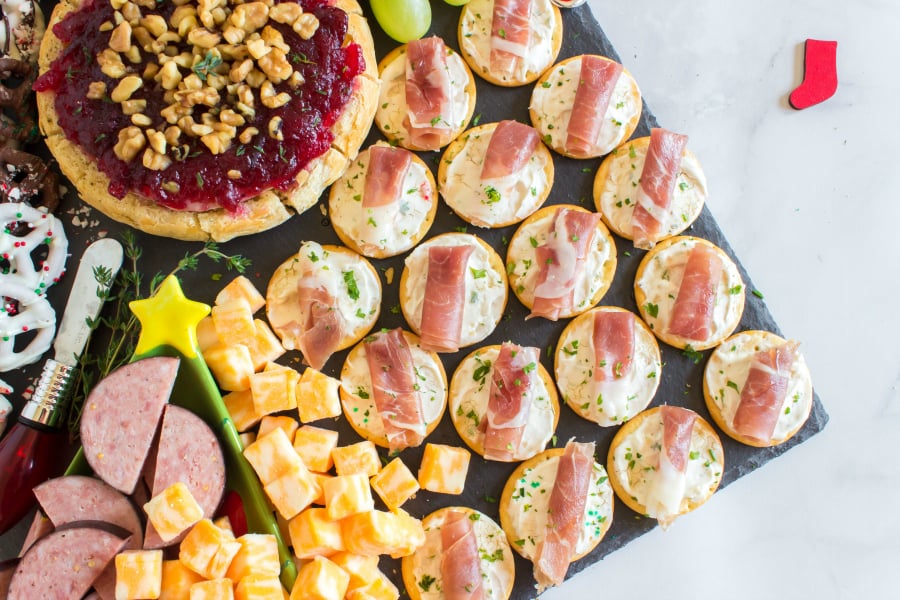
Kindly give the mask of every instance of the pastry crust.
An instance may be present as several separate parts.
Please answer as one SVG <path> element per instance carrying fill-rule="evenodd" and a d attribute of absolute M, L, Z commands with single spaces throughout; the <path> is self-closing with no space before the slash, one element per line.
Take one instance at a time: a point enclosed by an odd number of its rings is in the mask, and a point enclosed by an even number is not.
<path fill-rule="evenodd" d="M 484 219 L 466 208 L 467 206 L 455 202 L 449 192 L 452 186 L 457 183 L 453 180 L 448 181 L 450 169 L 454 167 L 454 161 L 467 146 L 477 144 L 478 153 L 472 153 L 481 159 L 476 165 L 479 177 L 490 138 L 499 123 L 489 123 L 469 129 L 466 133 L 455 140 L 446 148 L 438 169 L 438 184 L 441 194 L 448 206 L 464 220 L 479 227 L 500 228 L 518 223 L 538 209 L 548 198 L 553 184 L 555 171 L 552 156 L 546 146 L 539 142 L 530 160 L 541 162 L 545 180 L 544 185 L 535 188 L 534 198 L 527 198 L 533 208 L 522 214 L 522 200 L 515 206 L 505 206 L 505 200 L 501 199 L 505 209 L 513 209 L 511 215 L 497 217 L 491 220 Z M 521 173 L 514 173 L 509 177 L 518 178 Z M 487 202 L 486 196 L 482 201 Z M 470 183 L 467 177 L 465 182 Z M 469 195 L 477 199 L 473 194 Z"/>
<path fill-rule="evenodd" d="M 359 154 L 342 176 L 330 189 L 328 202 L 330 219 L 336 233 L 342 242 L 357 252 L 367 257 L 380 259 L 395 256 L 411 249 L 422 240 L 432 225 L 436 214 L 437 204 L 437 187 L 432 173 L 424 161 L 412 152 L 412 163 L 410 167 L 425 175 L 425 186 L 415 191 L 416 198 L 430 198 L 430 208 L 422 214 L 418 223 L 411 223 L 416 227 L 394 240 L 386 240 L 382 246 L 376 242 L 368 243 L 365 233 L 366 222 L 359 220 L 364 215 L 358 197 L 363 192 L 368 164 L 369 148 Z M 371 208 L 373 218 L 378 219 L 378 208 Z M 377 142 L 376 145 L 388 145 L 383 142 Z"/>
<path fill-rule="evenodd" d="M 694 350 L 703 350 L 716 346 L 732 333 L 738 325 L 742 316 L 745 300 L 745 289 L 737 267 L 724 251 L 705 239 L 688 236 L 676 236 L 659 243 L 644 256 L 637 270 L 634 286 L 635 300 L 642 318 L 661 341 L 680 349 L 685 349 L 689 346 Z M 708 338 L 704 340 L 693 340 L 668 332 L 668 325 L 684 266 L 691 248 L 698 243 L 714 249 L 724 264 L 718 288 L 716 308 L 722 313 L 718 323 L 715 317 Z M 673 287 L 672 291 L 660 291 L 664 288 Z M 655 307 L 651 310 L 650 303 Z"/>
<path fill-rule="evenodd" d="M 473 351 L 462 360 L 451 378 L 449 404 L 450 416 L 457 433 L 470 448 L 479 455 L 484 456 L 484 432 L 480 426 L 486 417 L 487 403 L 479 404 L 473 396 L 484 396 L 490 398 L 491 379 L 485 374 L 484 383 L 473 392 L 467 385 L 472 379 L 469 367 L 479 358 L 485 357 L 485 360 L 494 360 L 500 352 L 500 345 L 488 345 Z M 532 433 L 538 433 L 538 426 L 542 426 L 547 440 L 533 453 L 514 457 L 508 462 L 516 462 L 528 459 L 544 449 L 545 445 L 549 442 L 558 425 L 560 410 L 558 395 L 552 377 L 539 361 L 536 370 L 546 396 L 546 401 L 549 405 L 550 415 L 546 415 L 546 411 L 538 412 L 538 407 L 532 405 L 529 421 L 523 436 Z M 536 422 L 530 417 L 540 415 L 550 416 L 549 421 Z"/>
<path fill-rule="evenodd" d="M 374 122 L 386 138 L 392 143 L 410 150 L 419 151 L 437 150 L 440 148 L 422 147 L 410 141 L 408 133 L 401 120 L 392 127 L 391 114 L 399 107 L 405 116 L 406 110 L 405 87 L 405 68 L 396 70 L 399 77 L 391 77 L 384 73 L 397 61 L 406 61 L 407 44 L 396 48 L 385 56 L 378 65 L 378 74 L 384 81 L 377 101 Z M 450 141 L 459 136 L 467 127 L 474 113 L 476 102 L 476 88 L 474 76 L 466 63 L 459 54 L 447 46 L 448 62 L 452 61 L 465 78 L 464 84 L 451 80 L 453 89 L 465 96 L 466 105 L 464 118 L 454 123 L 451 132 Z M 401 97 L 390 97 L 391 92 Z M 398 86 L 403 88 L 397 93 Z"/>
<path fill-rule="evenodd" d="M 606 226 L 619 236 L 633 241 L 631 217 L 635 205 L 637 189 L 634 183 L 639 182 L 651 136 L 631 139 L 614 150 L 603 160 L 595 176 L 593 186 L 593 197 L 596 209 L 601 215 Z M 695 155 L 686 148 L 682 154 L 681 170 L 676 179 L 670 210 L 672 215 L 667 228 L 653 241 L 658 242 L 681 233 L 693 224 L 702 211 L 707 195 L 706 178 Z M 619 177 L 613 178 L 613 173 Z"/>
<path fill-rule="evenodd" d="M 578 159 L 594 158 L 605 155 L 630 137 L 634 132 L 638 124 L 642 110 L 642 100 L 640 91 L 635 80 L 627 68 L 623 69 L 616 87 L 623 87 L 622 100 L 616 101 L 615 91 L 610 106 L 616 111 L 615 105 L 621 102 L 624 120 L 618 120 L 616 132 L 608 144 L 601 145 L 595 153 L 588 156 L 577 156 L 567 151 L 565 146 L 568 127 L 568 114 L 558 116 L 551 119 L 547 111 L 548 107 L 540 101 L 544 90 L 548 90 L 547 97 L 552 100 L 552 110 L 563 113 L 571 113 L 577 84 L 565 85 L 574 80 L 572 73 L 577 69 L 580 73 L 582 54 L 561 61 L 545 72 L 535 85 L 529 108 L 531 123 L 540 133 L 545 143 L 555 151 L 565 156 Z M 566 87 L 570 92 L 564 97 L 560 96 L 558 88 Z M 606 61 L 615 62 L 605 57 L 599 57 Z"/>
<path fill-rule="evenodd" d="M 381 447 L 388 448 L 389 444 L 376 407 L 365 355 L 365 346 L 361 341 L 348 353 L 341 371 L 340 397 L 346 420 L 359 435 Z M 436 353 L 420 349 L 418 336 L 410 332 L 404 331 L 404 335 L 412 351 L 414 365 L 420 378 L 425 377 L 426 385 L 420 384 L 424 413 L 431 416 L 426 425 L 426 437 L 432 433 L 441 421 L 447 405 L 448 389 L 448 379 L 442 363 Z M 428 376 L 423 373 L 438 374 L 440 390 L 424 389 L 428 387 Z M 363 391 L 368 398 L 362 398 L 359 391 Z M 417 362 L 417 355 L 425 359 Z M 436 402 L 438 407 L 428 406 Z M 435 394 L 433 398 L 427 396 L 431 393 Z"/>
<path fill-rule="evenodd" d="M 73 183 L 84 201 L 113 219 L 151 234 L 189 241 L 222 241 L 267 230 L 284 222 L 295 212 L 302 212 L 315 204 L 326 187 L 339 177 L 367 135 L 374 115 L 380 82 L 377 77 L 374 44 L 366 21 L 356 0 L 339 0 L 335 5 L 349 13 L 347 43 L 355 42 L 361 45 L 366 62 L 366 70 L 356 78 L 354 91 L 332 129 L 335 138 L 332 148 L 310 162 L 296 177 L 297 185 L 286 191 L 270 189 L 242 203 L 242 212 L 234 214 L 221 208 L 201 212 L 172 210 L 129 191 L 122 199 L 115 198 L 108 191 L 110 180 L 78 145 L 68 140 L 58 125 L 54 92 L 40 92 L 36 94 L 39 113 L 39 124 L 49 148 L 56 158 L 64 175 Z M 63 49 L 63 44 L 53 32 L 52 27 L 80 6 L 79 0 L 62 0 L 54 9 L 41 46 L 39 62 L 41 73 L 45 72 Z"/>
<path fill-rule="evenodd" d="M 463 6 L 457 30 L 459 47 L 464 58 L 474 72 L 487 81 L 496 85 L 507 87 L 515 87 L 525 85 L 534 81 L 539 77 L 551 66 L 558 55 L 562 45 L 563 25 L 561 10 L 548 0 L 534 0 L 537 10 L 552 23 L 549 39 L 541 37 L 541 43 L 549 43 L 550 49 L 546 62 L 529 69 L 521 76 L 508 77 L 492 73 L 490 59 L 490 44 L 492 29 L 493 0 L 473 0 Z M 486 42 L 488 51 L 485 57 L 481 51 Z M 532 14 L 532 22 L 537 17 Z"/>
<path fill-rule="evenodd" d="M 783 407 L 780 411 L 775 435 L 767 442 L 745 436 L 735 431 L 732 424 L 734 413 L 739 402 L 740 396 L 753 355 L 757 352 L 782 345 L 786 340 L 771 332 L 756 330 L 748 330 L 733 335 L 727 339 L 711 354 L 704 371 L 703 390 L 706 405 L 714 422 L 730 437 L 746 445 L 757 447 L 769 447 L 779 445 L 789 440 L 802 428 L 811 413 L 813 392 L 811 376 L 803 356 L 798 354 L 793 364 Z"/>
<path fill-rule="evenodd" d="M 514 556 L 500 526 L 488 516 L 472 508 L 460 506 L 452 506 L 439 509 L 426 516 L 422 521 L 426 534 L 426 545 L 421 547 L 413 554 L 402 558 L 401 567 L 403 582 L 411 600 L 422 600 L 423 589 L 419 583 L 423 575 L 417 567 L 421 560 L 441 556 L 440 548 L 429 547 L 428 542 L 433 536 L 437 534 L 449 511 L 462 511 L 473 521 L 476 535 L 478 539 L 482 570 L 485 583 L 500 583 L 500 589 L 494 590 L 490 594 L 485 590 L 484 600 L 504 600 L 510 598 L 515 580 L 515 565 Z M 434 589 L 440 578 L 434 575 L 435 581 L 428 588 Z M 494 558 L 496 550 L 492 550 L 494 544 L 499 552 L 499 558 Z M 485 543 L 492 544 L 490 551 L 482 547 Z M 490 575 L 483 574 L 486 566 L 490 570 Z M 436 539 L 436 545 L 440 546 L 440 540 Z"/>
<path fill-rule="evenodd" d="M 634 511 L 642 515 L 647 515 L 647 508 L 641 498 L 636 497 L 629 483 L 629 471 L 639 470 L 643 474 L 654 474 L 655 470 L 646 470 L 639 466 L 629 469 L 629 460 L 620 460 L 618 456 L 624 452 L 631 456 L 640 452 L 627 440 L 640 428 L 653 419 L 662 420 L 658 406 L 644 411 L 623 425 L 615 435 L 610 446 L 607 463 L 610 483 L 618 498 Z M 702 489 L 697 497 L 683 497 L 679 512 L 673 518 L 695 510 L 709 499 L 719 486 L 724 470 L 724 451 L 719 437 L 711 425 L 698 415 L 692 430 L 691 450 L 696 449 L 697 457 L 689 460 L 689 469 L 691 461 L 700 461 L 700 464 L 711 463 L 706 469 L 711 471 L 711 483 Z M 658 448 L 653 456 L 658 456 Z M 661 437 L 662 425 L 659 429 Z M 662 442 L 660 437 L 658 444 Z"/>
<path fill-rule="evenodd" d="M 521 303 L 530 310 L 534 307 L 534 283 L 539 272 L 535 258 L 535 249 L 543 240 L 529 232 L 544 234 L 552 227 L 554 215 L 559 207 L 584 212 L 591 212 L 577 205 L 550 205 L 542 208 L 526 219 L 511 238 L 507 255 L 507 271 L 511 288 Z M 567 318 L 583 313 L 599 303 L 610 287 L 615 273 L 617 262 L 617 250 L 614 240 L 602 221 L 598 220 L 593 243 L 588 255 L 583 273 L 590 277 L 589 281 L 591 294 L 580 302 L 576 291 L 576 300 L 572 309 L 559 315 L 560 319 Z M 592 256 L 598 261 L 596 265 L 589 263 Z"/>
<path fill-rule="evenodd" d="M 633 417 L 648 406 L 657 391 L 661 377 L 662 365 L 659 347 L 653 334 L 644 322 L 630 311 L 615 306 L 600 306 L 575 317 L 560 334 L 554 357 L 554 370 L 557 384 L 565 402 L 578 416 L 604 427 L 619 425 Z M 586 389 L 596 362 L 592 341 L 593 333 L 593 320 L 595 312 L 624 312 L 633 316 L 635 323 L 635 347 L 632 357 L 632 371 L 621 382 L 628 385 L 620 391 L 627 397 L 625 409 L 620 412 L 610 398 L 597 400 L 586 396 Z"/>

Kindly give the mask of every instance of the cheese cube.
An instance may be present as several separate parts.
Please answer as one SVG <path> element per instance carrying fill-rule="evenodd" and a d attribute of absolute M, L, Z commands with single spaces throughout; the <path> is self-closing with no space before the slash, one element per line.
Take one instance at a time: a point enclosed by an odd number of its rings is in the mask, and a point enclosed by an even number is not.
<path fill-rule="evenodd" d="M 375 510 L 353 515 L 341 521 L 343 537 L 347 551 L 357 554 L 372 555 L 388 554 L 394 558 L 410 555 L 425 542 L 425 531 L 420 521 L 401 511 L 391 513 Z"/>
<path fill-rule="evenodd" d="M 245 577 L 236 585 L 234 594 L 235 600 L 282 600 L 285 594 L 284 590 L 277 575 L 249 575 Z"/>
<path fill-rule="evenodd" d="M 380 573 L 378 566 L 379 560 L 378 556 L 367 556 L 343 551 L 335 554 L 329 557 L 333 562 L 347 572 L 350 577 L 349 590 L 362 587 L 376 579 Z"/>
<path fill-rule="evenodd" d="M 321 490 L 319 495 L 315 500 L 314 498 L 313 504 L 321 506 L 325 506 L 325 502 L 324 487 L 326 481 L 334 477 L 333 475 L 328 474 L 316 473 L 312 473 L 313 476 L 320 490 Z"/>
<path fill-rule="evenodd" d="M 264 320 L 254 319 L 255 331 L 254 338 L 250 341 L 247 344 L 255 370 L 261 370 L 268 363 L 273 362 L 282 356 L 286 351 L 279 339 L 272 331 L 268 324 Z"/>
<path fill-rule="evenodd" d="M 355 514 L 373 510 L 374 504 L 367 476 L 360 473 L 333 477 L 324 481 L 323 488 L 327 513 L 330 519 L 336 521 Z"/>
<path fill-rule="evenodd" d="M 242 344 L 216 345 L 206 350 L 202 355 L 221 389 L 228 391 L 250 390 L 250 376 L 255 372 L 248 347 Z"/>
<path fill-rule="evenodd" d="M 256 334 L 253 316 L 250 306 L 246 300 L 239 298 L 230 301 L 225 304 L 215 304 L 211 310 L 211 317 L 220 341 L 225 344 L 233 344 L 237 343 L 249 346 L 253 341 Z"/>
<path fill-rule="evenodd" d="M 377 474 L 370 479 L 371 486 L 388 508 L 393 509 L 398 508 L 416 493 L 420 488 L 417 480 L 402 460 L 398 457 L 389 463 Z"/>
<path fill-rule="evenodd" d="M 300 569 L 296 580 L 291 592 L 290 600 L 342 600 L 348 587 L 349 581 L 349 575 L 327 558 L 319 556 L 315 558 Z"/>
<path fill-rule="evenodd" d="M 319 473 L 325 473 L 333 467 L 332 451 L 338 444 L 338 432 L 305 424 L 295 432 L 293 445 L 295 450 L 309 470 Z"/>
<path fill-rule="evenodd" d="M 231 523 L 230 518 L 226 515 L 225 515 L 213 520 L 213 524 L 225 531 L 234 536 L 234 532 Z"/>
<path fill-rule="evenodd" d="M 257 435 L 262 436 L 268 433 L 275 428 L 280 428 L 284 430 L 289 439 L 293 439 L 299 426 L 295 418 L 288 416 L 275 416 L 267 415 L 261 419 Z"/>
<path fill-rule="evenodd" d="M 318 484 L 313 476 L 300 461 L 298 456 L 298 463 L 278 478 L 264 485 L 264 489 L 277 511 L 286 519 L 290 519 L 309 506 L 321 493 Z"/>
<path fill-rule="evenodd" d="M 429 491 L 450 494 L 461 494 L 464 488 L 470 457 L 469 451 L 459 447 L 437 444 L 427 443 L 424 452 L 418 475 L 418 480 L 421 487 Z"/>
<path fill-rule="evenodd" d="M 249 378 L 250 387 L 252 394 L 255 411 L 261 415 L 265 415 L 296 408 L 296 393 L 297 377 L 296 372 L 291 369 L 280 370 L 268 370 L 253 374 Z"/>
<path fill-rule="evenodd" d="M 280 564 L 277 541 L 274 535 L 248 533 L 235 540 L 240 544 L 240 548 L 231 563 L 225 575 L 234 582 L 239 582 L 250 575 L 269 576 L 279 577 L 280 571 Z"/>
<path fill-rule="evenodd" d="M 307 508 L 290 521 L 289 528 L 290 538 L 294 553 L 298 558 L 305 559 L 313 558 L 318 555 L 329 556 L 344 549 L 340 523 L 328 518 L 326 508 Z"/>
<path fill-rule="evenodd" d="M 234 539 L 222 543 L 214 555 L 207 568 L 206 576 L 211 579 L 218 579 L 226 577 L 227 572 L 234 558 L 241 549 L 241 544 Z"/>
<path fill-rule="evenodd" d="M 210 579 L 214 578 L 210 573 L 211 565 L 219 569 L 220 558 L 214 565 L 214 559 L 222 546 L 226 544 L 234 544 L 238 547 L 233 550 L 235 554 L 240 548 L 231 533 L 214 525 L 209 519 L 201 519 L 190 531 L 181 543 L 179 551 L 179 559 L 184 565 L 206 578 Z"/>
<path fill-rule="evenodd" d="M 115 560 L 116 579 L 115 592 L 116 600 L 132 600 L 154 598 L 158 598 L 161 592 L 163 555 L 162 550 L 127 550 L 116 555 Z"/>
<path fill-rule="evenodd" d="M 378 576 L 366 585 L 354 588 L 348 588 L 348 592 L 345 596 L 345 600 L 398 600 L 400 594 L 399 590 L 382 572 L 378 571 Z"/>
<path fill-rule="evenodd" d="M 212 347 L 221 343 L 211 316 L 205 316 L 197 325 L 197 331 L 196 331 L 198 346 L 201 351 L 201 353 Z"/>
<path fill-rule="evenodd" d="M 203 580 L 203 577 L 187 567 L 179 560 L 164 560 L 162 566 L 162 585 L 159 600 L 188 600 L 190 596 L 190 589 L 193 584 Z"/>
<path fill-rule="evenodd" d="M 372 441 L 366 440 L 358 443 L 333 449 L 332 458 L 338 475 L 348 475 L 360 473 L 370 477 L 378 473 L 382 465 L 375 445 Z"/>
<path fill-rule="evenodd" d="M 297 388 L 297 406 L 301 423 L 307 423 L 326 418 L 337 417 L 342 413 L 338 390 L 341 382 L 312 368 L 308 367 L 304 370 Z"/>
<path fill-rule="evenodd" d="M 211 580 L 199 582 L 191 586 L 190 593 L 190 600 L 234 600 L 233 587 L 232 582 L 227 579 L 217 578 Z"/>
<path fill-rule="evenodd" d="M 257 437 L 255 432 L 249 431 L 251 432 L 243 432 L 239 434 L 239 438 L 241 443 L 241 449 L 245 448 L 251 444 L 255 441 Z"/>
<path fill-rule="evenodd" d="M 149 501 L 143 507 L 150 521 L 162 540 L 168 542 L 176 537 L 203 518 L 203 511 L 185 483 L 179 481 L 171 485 Z"/>
<path fill-rule="evenodd" d="M 235 426 L 239 432 L 245 432 L 260 422 L 261 415 L 256 412 L 251 391 L 248 389 L 244 390 L 231 392 L 223 396 L 223 401 Z"/>
<path fill-rule="evenodd" d="M 305 468 L 301 459 L 294 449 L 289 439 L 284 431 L 280 428 L 274 429 L 264 436 L 259 436 L 255 442 L 244 449 L 243 454 L 253 467 L 258 477 L 264 485 L 269 483 L 298 467 Z"/>
<path fill-rule="evenodd" d="M 215 298 L 215 304 L 219 305 L 226 304 L 237 299 L 242 299 L 247 302 L 252 312 L 255 313 L 265 306 L 265 298 L 257 289 L 253 283 L 245 276 L 239 275 L 226 285 L 222 289 Z"/>

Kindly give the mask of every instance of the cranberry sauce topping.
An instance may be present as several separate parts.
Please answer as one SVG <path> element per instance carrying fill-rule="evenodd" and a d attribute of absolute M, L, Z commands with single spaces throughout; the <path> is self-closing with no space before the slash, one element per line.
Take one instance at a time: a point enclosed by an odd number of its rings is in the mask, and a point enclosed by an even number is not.
<path fill-rule="evenodd" d="M 166 155 L 174 161 L 162 171 L 143 167 L 140 154 L 128 163 L 120 159 L 114 151 L 119 131 L 132 125 L 131 117 L 122 113 L 122 106 L 110 100 L 108 94 L 119 83 L 102 72 L 96 57 L 107 48 L 111 34 L 98 31 L 102 23 L 114 20 L 113 11 L 107 0 L 88 0 L 81 10 L 70 14 L 52 30 L 67 45 L 50 69 L 35 82 L 35 90 L 56 92 L 55 106 L 61 127 L 68 138 L 95 159 L 100 169 L 110 178 L 109 193 L 121 199 L 130 190 L 172 209 L 204 210 L 219 207 L 239 213 L 242 201 L 270 188 L 286 190 L 294 186 L 296 175 L 312 160 L 328 150 L 334 138 L 330 128 L 335 123 L 354 89 L 354 78 L 366 69 L 361 49 L 356 43 L 342 48 L 347 28 L 347 15 L 339 9 L 308 1 L 320 25 L 311 39 L 303 40 L 290 26 L 272 22 L 268 24 L 279 30 L 292 51 L 287 55 L 293 69 L 301 73 L 305 82 L 293 88 L 286 81 L 275 85 L 276 92 L 289 92 L 292 100 L 280 108 L 267 108 L 260 103 L 257 89 L 256 116 L 245 123 L 260 130 L 247 145 L 235 138 L 226 152 L 214 156 L 197 137 L 180 136 L 180 148 L 169 145 Z M 146 114 L 158 132 L 170 125 L 159 114 L 166 107 L 160 83 L 144 80 L 144 86 L 130 97 L 147 100 Z M 156 54 L 142 51 L 139 65 L 124 61 L 130 74 L 142 75 L 149 59 L 156 63 Z M 268 135 L 268 124 L 275 115 L 283 118 L 283 142 Z M 107 83 L 107 95 L 100 99 L 88 99 L 89 84 L 100 81 Z M 174 6 L 161 2 L 156 10 L 142 9 L 144 15 L 159 14 L 168 19 Z M 205 78 L 203 63 L 194 66 L 192 71 Z M 200 123 L 199 109 L 207 109 L 196 105 L 193 118 Z M 228 177 L 236 171 L 242 175 L 238 178 Z M 186 42 L 181 49 L 191 51 Z"/>

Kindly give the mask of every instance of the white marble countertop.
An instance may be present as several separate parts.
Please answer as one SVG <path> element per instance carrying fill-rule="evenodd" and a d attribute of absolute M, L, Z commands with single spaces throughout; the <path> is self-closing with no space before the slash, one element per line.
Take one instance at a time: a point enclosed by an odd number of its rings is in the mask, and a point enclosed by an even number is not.
<path fill-rule="evenodd" d="M 691 135 L 691 147 L 703 163 L 711 191 L 709 207 L 786 335 L 800 341 L 818 392 L 831 419 L 824 431 L 720 492 L 696 512 L 679 519 L 667 532 L 656 529 L 599 562 L 542 598 L 643 598 L 692 599 L 725 597 L 734 600 L 766 598 L 896 598 L 900 592 L 900 515 L 895 508 L 900 487 L 900 463 L 891 457 L 900 428 L 900 343 L 896 342 L 900 324 L 900 251 L 894 238 L 900 217 L 900 150 L 889 141 L 896 132 L 899 50 L 895 29 L 900 20 L 900 3 L 877 1 L 846 2 L 835 0 L 724 2 L 720 0 L 634 0 L 614 3 L 589 0 L 595 15 L 635 78 L 661 125 Z M 802 42 L 807 38 L 838 40 L 838 92 L 827 102 L 799 112 L 788 107 L 787 96 L 802 78 Z"/>

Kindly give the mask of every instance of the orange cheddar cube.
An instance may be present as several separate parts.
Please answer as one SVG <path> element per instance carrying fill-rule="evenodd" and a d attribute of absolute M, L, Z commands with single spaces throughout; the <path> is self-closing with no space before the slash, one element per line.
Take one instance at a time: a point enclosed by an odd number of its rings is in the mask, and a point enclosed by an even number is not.
<path fill-rule="evenodd" d="M 397 509 L 410 498 L 414 496 L 420 488 L 418 481 L 401 459 L 397 457 L 385 466 L 382 470 L 370 479 L 371 486 L 389 509 Z"/>
<path fill-rule="evenodd" d="M 267 363 L 273 362 L 282 356 L 286 351 L 278 338 L 272 331 L 269 325 L 264 321 L 260 319 L 254 320 L 255 330 L 255 334 L 253 339 L 247 343 L 251 356 L 254 367 L 257 371 L 263 369 Z"/>
<path fill-rule="evenodd" d="M 241 549 L 240 543 L 233 539 L 231 541 L 223 542 L 219 547 L 209 564 L 206 575 L 209 579 L 218 579 L 226 577 L 227 572 L 234 558 Z"/>
<path fill-rule="evenodd" d="M 348 475 L 360 473 L 370 477 L 378 473 L 382 465 L 375 445 L 372 441 L 366 440 L 355 444 L 341 447 L 337 447 L 332 450 L 332 458 L 338 475 Z"/>
<path fill-rule="evenodd" d="M 332 450 L 337 447 L 338 439 L 338 432 L 309 425 L 304 425 L 295 432 L 293 444 L 295 450 L 309 470 L 319 473 L 324 473 L 330 470 L 333 465 Z"/>
<path fill-rule="evenodd" d="M 235 600 L 282 600 L 286 594 L 277 575 L 248 575 L 239 581 L 235 588 L 234 594 Z"/>
<path fill-rule="evenodd" d="M 159 600 L 189 600 L 190 596 L 190 589 L 193 584 L 203 580 L 202 576 L 185 566 L 181 561 L 177 560 L 164 560 L 162 566 L 162 585 Z"/>
<path fill-rule="evenodd" d="M 239 432 L 245 432 L 260 422 L 261 416 L 256 412 L 251 392 L 248 390 L 234 391 L 223 396 L 223 401 L 235 426 Z"/>
<path fill-rule="evenodd" d="M 296 580 L 291 592 L 290 600 L 342 600 L 348 587 L 349 581 L 349 575 L 327 558 L 319 556 L 315 558 L 300 569 Z"/>
<path fill-rule="evenodd" d="M 251 431 L 239 433 L 239 438 L 241 442 L 241 447 L 245 448 L 254 442 L 257 438 L 256 433 Z"/>
<path fill-rule="evenodd" d="M 387 512 L 374 510 L 363 513 L 355 514 L 341 521 L 342 532 L 347 552 L 371 556 L 385 554 L 397 558 L 411 554 L 425 542 L 425 531 L 420 521 L 401 511 Z"/>
<path fill-rule="evenodd" d="M 198 323 L 196 332 L 198 345 L 199 349 L 203 352 L 212 347 L 221 343 L 211 316 L 206 316 Z"/>
<path fill-rule="evenodd" d="M 342 412 L 338 391 L 340 381 L 309 367 L 304 370 L 297 388 L 297 407 L 301 423 L 307 423 L 326 418 L 339 417 Z"/>
<path fill-rule="evenodd" d="M 312 473 L 321 491 L 319 495 L 313 502 L 313 504 L 321 506 L 325 506 L 325 498 L 324 491 L 325 481 L 334 477 L 333 475 L 328 474 L 316 473 Z"/>
<path fill-rule="evenodd" d="M 126 550 L 115 556 L 116 579 L 115 594 L 117 600 L 133 600 L 158 598 L 161 594 L 163 555 L 162 550 Z"/>
<path fill-rule="evenodd" d="M 181 543 L 179 550 L 179 560 L 188 568 L 208 579 L 214 578 L 211 574 L 211 567 L 216 569 L 220 568 L 221 558 L 216 558 L 221 547 L 226 544 L 235 544 L 234 553 L 240 548 L 231 533 L 214 525 L 209 519 L 201 519 L 189 532 Z"/>
<path fill-rule="evenodd" d="M 221 305 L 226 304 L 237 299 L 242 299 L 247 302 L 252 312 L 255 313 L 265 306 L 265 298 L 248 278 L 242 275 L 239 275 L 226 285 L 222 289 L 215 298 L 215 305 Z"/>
<path fill-rule="evenodd" d="M 234 533 L 230 519 L 226 514 L 222 516 L 213 520 L 213 524 L 223 530 L 229 532 L 233 537 Z"/>
<path fill-rule="evenodd" d="M 148 518 L 153 525 L 162 540 L 168 542 L 176 537 L 203 518 L 203 511 L 185 483 L 179 481 L 169 486 L 143 506 Z"/>
<path fill-rule="evenodd" d="M 378 566 L 379 560 L 378 556 L 367 556 L 343 551 L 335 554 L 329 557 L 332 561 L 344 570 L 350 577 L 350 581 L 348 591 L 357 588 L 363 587 L 376 579 L 380 574 Z"/>
<path fill-rule="evenodd" d="M 344 600 L 398 600 L 400 593 L 398 588 L 390 581 L 386 575 L 378 570 L 378 576 L 364 586 L 349 588 Z"/>
<path fill-rule="evenodd" d="M 241 298 L 237 298 L 226 303 L 214 305 L 211 310 L 211 317 L 220 341 L 225 344 L 243 344 L 249 347 L 256 335 L 253 314 L 247 301 Z"/>
<path fill-rule="evenodd" d="M 299 426 L 295 418 L 288 416 L 276 416 L 266 415 L 261 419 L 257 435 L 262 436 L 268 433 L 275 428 L 280 428 L 284 430 L 289 439 L 293 439 Z"/>
<path fill-rule="evenodd" d="M 284 474 L 292 471 L 299 467 L 305 468 L 301 459 L 294 449 L 289 438 L 282 429 L 278 428 L 263 436 L 258 436 L 255 442 L 245 448 L 243 454 L 253 467 L 258 477 L 264 485 L 276 480 Z"/>
<path fill-rule="evenodd" d="M 228 391 L 250 390 L 250 376 L 255 372 L 248 347 L 242 344 L 233 345 L 216 345 L 206 350 L 203 354 L 205 360 L 221 389 Z"/>
<path fill-rule="evenodd" d="M 280 564 L 276 536 L 269 534 L 263 534 L 247 533 L 236 540 L 240 545 L 240 549 L 234 557 L 225 575 L 229 579 L 236 583 L 240 582 L 245 578 L 252 575 L 278 577 L 280 573 Z"/>
<path fill-rule="evenodd" d="M 360 473 L 333 477 L 324 481 L 323 488 L 327 513 L 331 520 L 337 521 L 354 514 L 370 511 L 374 508 L 374 501 L 372 497 L 368 479 L 366 475 Z"/>
<path fill-rule="evenodd" d="M 469 451 L 459 447 L 437 444 L 427 443 L 424 452 L 418 475 L 418 482 L 422 488 L 434 492 L 450 494 L 461 494 L 464 488 L 470 457 Z"/>
<path fill-rule="evenodd" d="M 328 518 L 327 510 L 323 508 L 308 508 L 300 513 L 290 521 L 289 528 L 290 538 L 294 554 L 301 559 L 310 559 L 318 555 L 329 556 L 344 549 L 340 523 Z"/>
<path fill-rule="evenodd" d="M 293 369 L 271 369 L 250 375 L 249 380 L 255 410 L 257 414 L 268 415 L 273 413 L 296 408 L 296 397 L 297 375 Z"/>
<path fill-rule="evenodd" d="M 278 478 L 264 485 L 264 490 L 280 515 L 286 519 L 291 519 L 308 506 L 322 493 L 316 480 L 304 465 L 300 462 L 298 456 L 298 463 Z"/>
<path fill-rule="evenodd" d="M 234 600 L 233 587 L 231 580 L 221 578 L 211 579 L 212 580 L 198 582 L 191 586 L 190 591 L 190 600 Z"/>

